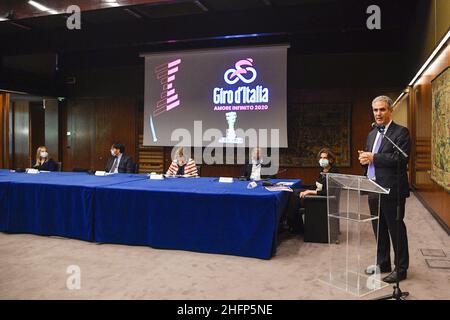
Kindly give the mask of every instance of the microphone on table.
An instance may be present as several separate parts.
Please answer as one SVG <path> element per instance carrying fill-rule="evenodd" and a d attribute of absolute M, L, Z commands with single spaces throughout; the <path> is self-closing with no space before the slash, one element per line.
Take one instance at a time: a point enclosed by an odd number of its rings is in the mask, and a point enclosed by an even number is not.
<path fill-rule="evenodd" d="M 247 186 L 247 189 L 253 189 L 257 187 L 257 183 L 254 181 L 250 182 Z"/>

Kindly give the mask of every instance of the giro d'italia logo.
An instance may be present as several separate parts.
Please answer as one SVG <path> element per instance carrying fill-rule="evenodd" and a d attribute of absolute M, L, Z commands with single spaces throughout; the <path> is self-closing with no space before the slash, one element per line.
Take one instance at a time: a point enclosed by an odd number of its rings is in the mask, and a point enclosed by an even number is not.
<path fill-rule="evenodd" d="M 251 83 L 255 80 L 257 76 L 257 72 L 253 67 L 253 58 L 246 58 L 248 59 L 240 60 L 235 63 L 235 68 L 231 68 L 227 70 L 224 74 L 224 79 L 229 85 L 236 84 L 240 80 L 247 84 Z"/>

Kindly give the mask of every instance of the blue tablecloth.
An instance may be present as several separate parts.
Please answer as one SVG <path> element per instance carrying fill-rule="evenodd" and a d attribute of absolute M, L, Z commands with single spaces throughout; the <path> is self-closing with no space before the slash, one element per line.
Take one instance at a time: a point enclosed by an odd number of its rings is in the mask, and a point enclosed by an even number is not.
<path fill-rule="evenodd" d="M 267 259 L 271 257 L 276 243 L 276 232 L 279 218 L 286 205 L 288 192 L 271 192 L 264 189 L 259 181 L 256 189 L 247 189 L 248 182 L 221 183 L 215 178 L 167 179 L 161 181 L 148 179 L 147 175 L 121 174 L 99 177 L 84 173 L 54 172 L 34 175 L 22 173 L 12 173 L 7 170 L 0 170 L 0 231 L 15 233 L 29 233 L 41 235 L 54 235 L 91 241 L 152 246 L 152 247 L 237 255 Z"/>
<path fill-rule="evenodd" d="M 8 196 L 8 191 L 9 181 L 2 181 L 1 178 L 4 178 L 5 174 L 2 174 L 2 170 L 0 170 L 0 232 L 8 231 L 7 230 L 7 220 L 8 208 L 7 204 Z"/>
<path fill-rule="evenodd" d="M 94 233 L 96 242 L 115 243 L 138 245 L 146 245 L 157 248 L 178 249 L 212 253 L 218 253 L 270 259 L 276 240 L 276 231 L 280 216 L 287 203 L 288 192 L 271 192 L 262 187 L 261 183 L 254 189 L 247 189 L 248 182 L 220 183 L 215 178 L 193 178 L 189 179 L 141 180 L 107 186 L 97 186 L 96 191 Z"/>
<path fill-rule="evenodd" d="M 41 173 L 36 175 L 21 173 L 12 173 L 1 169 L 0 174 L 0 198 L 1 202 L 0 209 L 0 231 L 5 231 L 13 233 L 31 233 L 41 235 L 53 235 L 80 239 L 89 241 L 93 240 L 94 203 L 95 187 L 103 186 L 138 180 L 147 179 L 145 175 L 120 174 L 101 177 L 89 175 L 85 173 L 54 172 L 48 173 Z"/>

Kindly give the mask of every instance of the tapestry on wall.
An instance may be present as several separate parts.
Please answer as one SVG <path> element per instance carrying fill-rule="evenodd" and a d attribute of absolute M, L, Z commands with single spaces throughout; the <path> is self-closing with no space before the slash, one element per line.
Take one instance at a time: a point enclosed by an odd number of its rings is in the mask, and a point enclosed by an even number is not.
<path fill-rule="evenodd" d="M 288 108 L 288 149 L 280 149 L 280 166 L 289 167 L 317 167 L 317 153 L 324 147 L 330 148 L 335 154 L 337 158 L 336 165 L 340 167 L 351 167 L 351 105 L 339 103 L 331 104 L 299 104 Z"/>
<path fill-rule="evenodd" d="M 431 178 L 440 185 L 450 192 L 450 68 L 447 68 L 432 81 L 432 132 L 431 155 L 432 164 L 431 169 Z"/>

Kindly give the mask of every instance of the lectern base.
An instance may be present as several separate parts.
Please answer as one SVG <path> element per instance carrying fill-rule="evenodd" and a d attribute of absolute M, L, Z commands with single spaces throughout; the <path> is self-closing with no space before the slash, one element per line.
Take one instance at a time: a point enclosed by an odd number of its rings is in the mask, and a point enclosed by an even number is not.
<path fill-rule="evenodd" d="M 364 274 L 350 271 L 343 271 L 341 272 L 334 272 L 320 278 L 318 279 L 327 284 L 359 297 L 367 295 L 389 286 L 390 285 L 378 279 L 379 275 L 373 275 L 369 276 Z"/>

